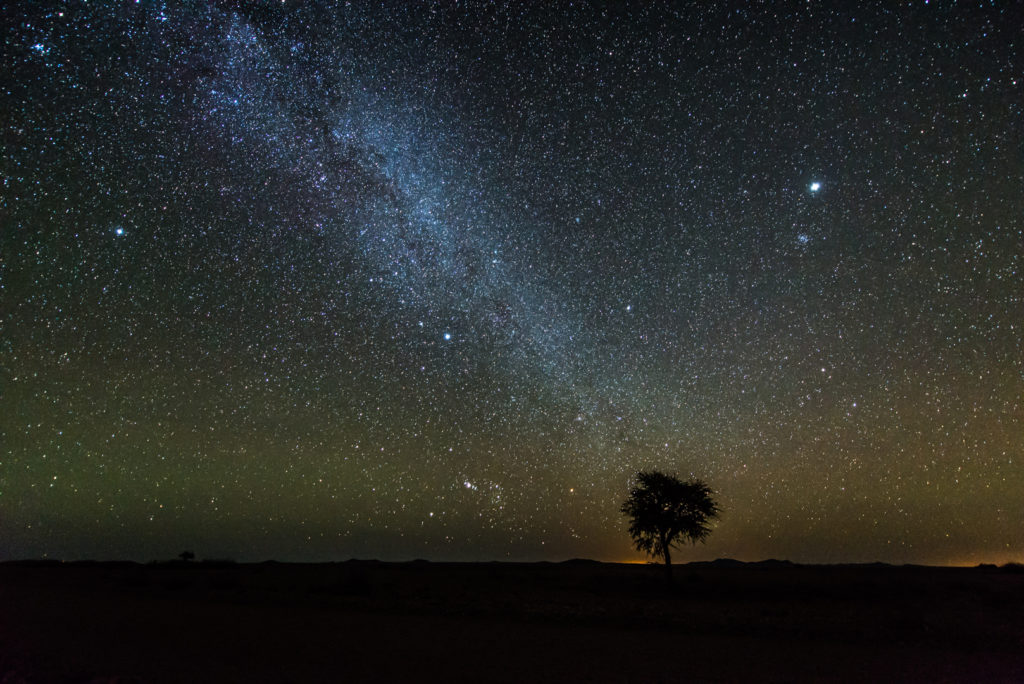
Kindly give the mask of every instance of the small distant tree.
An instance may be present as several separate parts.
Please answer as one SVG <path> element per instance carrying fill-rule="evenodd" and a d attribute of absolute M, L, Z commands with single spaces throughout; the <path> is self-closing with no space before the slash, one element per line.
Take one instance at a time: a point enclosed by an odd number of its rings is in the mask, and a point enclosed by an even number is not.
<path fill-rule="evenodd" d="M 720 510 L 713 496 L 713 491 L 700 479 L 682 481 L 675 476 L 655 471 L 637 473 L 637 484 L 631 489 L 628 499 L 621 505 L 621 512 L 630 517 L 629 532 L 637 549 L 664 561 L 668 582 L 672 581 L 671 549 L 686 542 L 695 543 L 704 541 L 711 531 L 710 522 L 717 517 Z"/>
<path fill-rule="evenodd" d="M 181 553 L 178 556 L 182 561 L 187 562 L 192 560 L 195 558 L 195 554 L 192 551 L 186 550 Z"/>

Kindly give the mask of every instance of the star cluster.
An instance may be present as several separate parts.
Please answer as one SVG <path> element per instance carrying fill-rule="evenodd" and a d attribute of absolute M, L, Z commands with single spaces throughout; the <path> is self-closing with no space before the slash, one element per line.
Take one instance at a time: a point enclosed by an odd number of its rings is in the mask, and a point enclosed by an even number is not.
<path fill-rule="evenodd" d="M 1018 560 L 1024 540 L 1024 219 L 1020 7 L 1013 3 L 928 4 L 838 9 L 823 3 L 611 7 L 587 3 L 39 3 L 23 3 L 4 18 L 0 240 L 0 556 L 154 558 L 194 547 L 199 555 L 252 559 L 633 557 L 618 508 L 637 469 L 655 468 L 704 478 L 718 491 L 724 514 L 708 544 L 691 557 L 786 558 L 798 561 L 976 562 Z"/>

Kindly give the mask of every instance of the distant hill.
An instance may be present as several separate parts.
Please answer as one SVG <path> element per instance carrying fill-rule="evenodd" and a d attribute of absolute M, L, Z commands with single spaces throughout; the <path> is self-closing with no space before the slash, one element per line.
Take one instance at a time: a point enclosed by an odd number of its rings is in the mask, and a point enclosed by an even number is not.
<path fill-rule="evenodd" d="M 769 559 L 760 561 L 749 562 L 728 558 L 721 558 L 711 561 L 697 561 L 685 564 L 688 567 L 714 567 L 718 568 L 741 567 L 762 567 L 771 568 L 794 567 L 797 565 L 787 560 Z"/>

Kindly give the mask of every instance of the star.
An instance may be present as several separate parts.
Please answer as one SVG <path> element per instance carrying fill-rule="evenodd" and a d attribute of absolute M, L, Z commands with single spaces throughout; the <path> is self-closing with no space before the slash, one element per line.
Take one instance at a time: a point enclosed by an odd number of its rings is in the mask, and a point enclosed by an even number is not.
<path fill-rule="evenodd" d="M 809 188 L 810 192 L 814 193 L 818 192 L 821 188 L 822 184 L 819 182 L 815 181 L 810 184 Z"/>

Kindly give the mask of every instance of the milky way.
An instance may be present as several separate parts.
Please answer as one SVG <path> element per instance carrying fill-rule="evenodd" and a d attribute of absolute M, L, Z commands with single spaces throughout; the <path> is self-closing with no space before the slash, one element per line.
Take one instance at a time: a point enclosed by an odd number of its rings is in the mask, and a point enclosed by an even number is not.
<path fill-rule="evenodd" d="M 22 3 L 4 17 L 2 202 L 0 216 L 0 557 L 166 558 L 191 548 L 200 556 L 243 559 L 634 559 L 618 508 L 637 469 L 655 468 L 704 479 L 717 491 L 724 512 L 707 544 L 682 557 L 787 558 L 798 561 L 969 562 L 1019 560 L 1024 542 L 1024 154 L 1019 3 L 906 3 L 898 9 L 735 3 L 632 10 L 560 2 L 538 7 L 398 3 L 307 6 L 303 3 Z"/>

